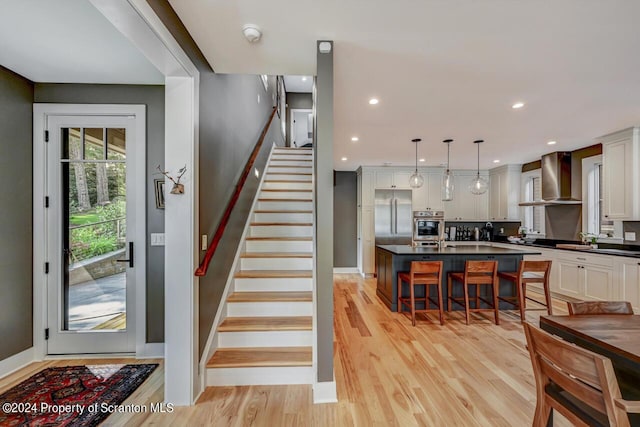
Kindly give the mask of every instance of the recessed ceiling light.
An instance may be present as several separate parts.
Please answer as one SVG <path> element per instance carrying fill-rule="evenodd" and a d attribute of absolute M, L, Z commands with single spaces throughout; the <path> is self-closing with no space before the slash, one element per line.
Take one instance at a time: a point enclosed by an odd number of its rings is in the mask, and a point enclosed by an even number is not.
<path fill-rule="evenodd" d="M 369 104 L 371 105 L 375 105 L 379 103 L 379 100 L 376 98 L 372 98 L 369 100 Z"/>
<path fill-rule="evenodd" d="M 351 138 L 351 141 L 355 142 L 359 141 L 359 138 L 356 136 L 355 136 Z"/>
<path fill-rule="evenodd" d="M 427 160 L 425 158 L 421 158 L 420 157 L 419 162 L 424 162 Z"/>
<path fill-rule="evenodd" d="M 302 78 L 302 81 L 306 81 L 307 79 L 306 75 L 305 77 L 304 75 Z"/>
<path fill-rule="evenodd" d="M 548 145 L 552 145 L 556 144 L 556 141 L 555 141 L 551 140 L 553 141 L 548 141 L 547 143 Z"/>
<path fill-rule="evenodd" d="M 341 160 L 343 161 L 347 161 L 348 160 L 347 157 L 342 157 Z"/>
<path fill-rule="evenodd" d="M 393 163 L 391 162 L 384 162 L 383 165 L 385 166 L 389 166 Z"/>
<path fill-rule="evenodd" d="M 493 159 L 493 163 L 500 163 L 500 160 L 499 159 L 495 159 L 494 161 Z"/>
<path fill-rule="evenodd" d="M 518 103 L 514 103 L 512 106 L 513 109 L 519 109 L 523 107 L 524 105 L 524 103 L 520 102 L 516 102 Z"/>

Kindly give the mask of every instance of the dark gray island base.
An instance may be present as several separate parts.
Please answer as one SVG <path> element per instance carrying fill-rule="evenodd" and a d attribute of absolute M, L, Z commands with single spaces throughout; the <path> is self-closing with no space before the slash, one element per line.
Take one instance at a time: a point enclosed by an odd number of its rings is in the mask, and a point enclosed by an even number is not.
<path fill-rule="evenodd" d="M 525 255 L 540 255 L 536 248 L 510 249 L 471 244 L 457 244 L 440 249 L 436 247 L 412 247 L 408 245 L 380 245 L 376 247 L 377 283 L 377 296 L 393 311 L 397 311 L 397 274 L 401 271 L 410 271 L 411 261 L 443 261 L 442 287 L 444 308 L 446 312 L 448 292 L 447 294 L 447 273 L 451 271 L 464 271 L 465 260 L 498 260 L 498 271 L 517 271 L 519 263 Z M 499 296 L 516 296 L 515 287 L 513 283 L 501 280 Z M 499 309 L 515 309 L 511 304 L 501 301 Z M 422 286 L 416 288 L 416 297 L 424 297 L 424 291 Z M 462 288 L 459 283 L 455 288 L 456 292 L 455 296 L 462 296 Z M 403 286 L 403 295 L 408 295 L 408 286 L 405 282 Z M 453 308 L 457 310 L 462 308 L 454 303 Z M 425 306 L 416 303 L 417 309 Z M 472 297 L 474 291 L 472 287 L 471 292 Z"/>

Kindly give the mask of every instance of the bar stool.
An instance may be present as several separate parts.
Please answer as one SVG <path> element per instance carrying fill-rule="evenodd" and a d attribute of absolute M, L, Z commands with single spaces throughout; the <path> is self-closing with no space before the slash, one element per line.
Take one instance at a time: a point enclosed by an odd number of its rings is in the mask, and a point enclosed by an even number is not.
<path fill-rule="evenodd" d="M 416 322 L 416 313 L 420 312 L 439 311 L 439 316 L 440 324 L 444 325 L 444 314 L 442 298 L 442 288 L 441 284 L 442 278 L 442 261 L 412 261 L 410 272 L 398 272 L 397 288 L 398 302 L 398 312 L 403 313 L 403 304 L 409 306 L 411 313 L 412 325 L 415 326 Z M 425 289 L 425 297 L 415 297 L 415 286 L 424 285 Z M 409 283 L 410 297 L 402 297 L 402 281 Z M 430 285 L 435 285 L 437 292 L 437 301 L 430 297 Z M 416 309 L 416 301 L 423 301 L 425 305 L 424 309 Z M 430 309 L 430 303 L 437 305 L 438 310 Z"/>
<path fill-rule="evenodd" d="M 470 312 L 493 311 L 496 325 L 499 325 L 498 284 L 497 273 L 498 261 L 477 261 L 467 260 L 465 263 L 465 268 L 464 272 L 448 272 L 448 311 L 452 311 L 452 301 L 464 307 L 466 320 L 468 326 L 470 322 Z M 454 281 L 461 282 L 463 286 L 464 297 L 453 297 L 453 287 Z M 490 286 L 492 293 L 492 302 L 480 296 L 481 286 Z M 472 310 L 470 306 L 469 286 L 475 286 L 475 306 Z M 485 309 L 480 307 L 481 302 L 491 305 L 491 308 Z"/>
<path fill-rule="evenodd" d="M 552 306 L 549 285 L 549 277 L 552 261 L 532 261 L 524 260 L 521 261 L 517 272 L 499 272 L 498 277 L 515 283 L 516 287 L 516 297 L 499 297 L 499 299 L 518 307 L 520 312 L 521 321 L 525 322 L 526 298 L 545 306 L 545 304 L 526 296 L 526 285 L 530 283 L 538 283 L 543 285 L 548 315 L 552 315 Z"/>

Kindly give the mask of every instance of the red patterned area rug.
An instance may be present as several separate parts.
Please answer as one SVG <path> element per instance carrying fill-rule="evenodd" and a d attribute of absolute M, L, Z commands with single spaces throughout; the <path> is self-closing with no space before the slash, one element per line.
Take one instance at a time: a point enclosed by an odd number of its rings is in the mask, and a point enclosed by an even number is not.
<path fill-rule="evenodd" d="M 96 426 L 113 412 L 139 412 L 147 408 L 134 404 L 129 410 L 120 404 L 143 383 L 159 364 L 130 364 L 128 365 L 94 365 L 47 368 L 8 390 L 0 395 L 0 426 L 67 426 L 72 427 Z"/>

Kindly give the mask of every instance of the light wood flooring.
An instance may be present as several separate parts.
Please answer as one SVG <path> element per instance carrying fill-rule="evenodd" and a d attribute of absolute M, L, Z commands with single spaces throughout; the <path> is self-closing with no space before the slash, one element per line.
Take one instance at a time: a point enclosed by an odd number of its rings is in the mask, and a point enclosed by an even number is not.
<path fill-rule="evenodd" d="M 419 315 L 416 327 L 412 326 L 408 316 L 390 312 L 377 298 L 375 292 L 375 279 L 364 280 L 357 275 L 336 275 L 334 287 L 334 314 L 335 334 L 334 365 L 339 403 L 313 405 L 311 386 L 256 386 L 207 388 L 194 407 L 178 408 L 171 414 L 113 414 L 103 425 L 220 426 L 442 426 L 531 426 L 535 404 L 535 385 L 522 328 L 516 311 L 501 312 L 501 325 L 497 326 L 481 314 L 473 314 L 471 326 L 465 326 L 462 313 L 447 314 L 445 326 L 440 326 L 433 314 Z M 163 401 L 163 364 L 126 402 L 142 404 Z M 0 392 L 46 366 L 74 364 L 121 363 L 111 360 L 49 361 L 34 364 L 0 381 Z M 566 303 L 554 299 L 554 314 L 566 314 Z M 527 319 L 536 324 L 542 311 L 527 311 Z M 555 425 L 569 425 L 558 421 Z"/>

